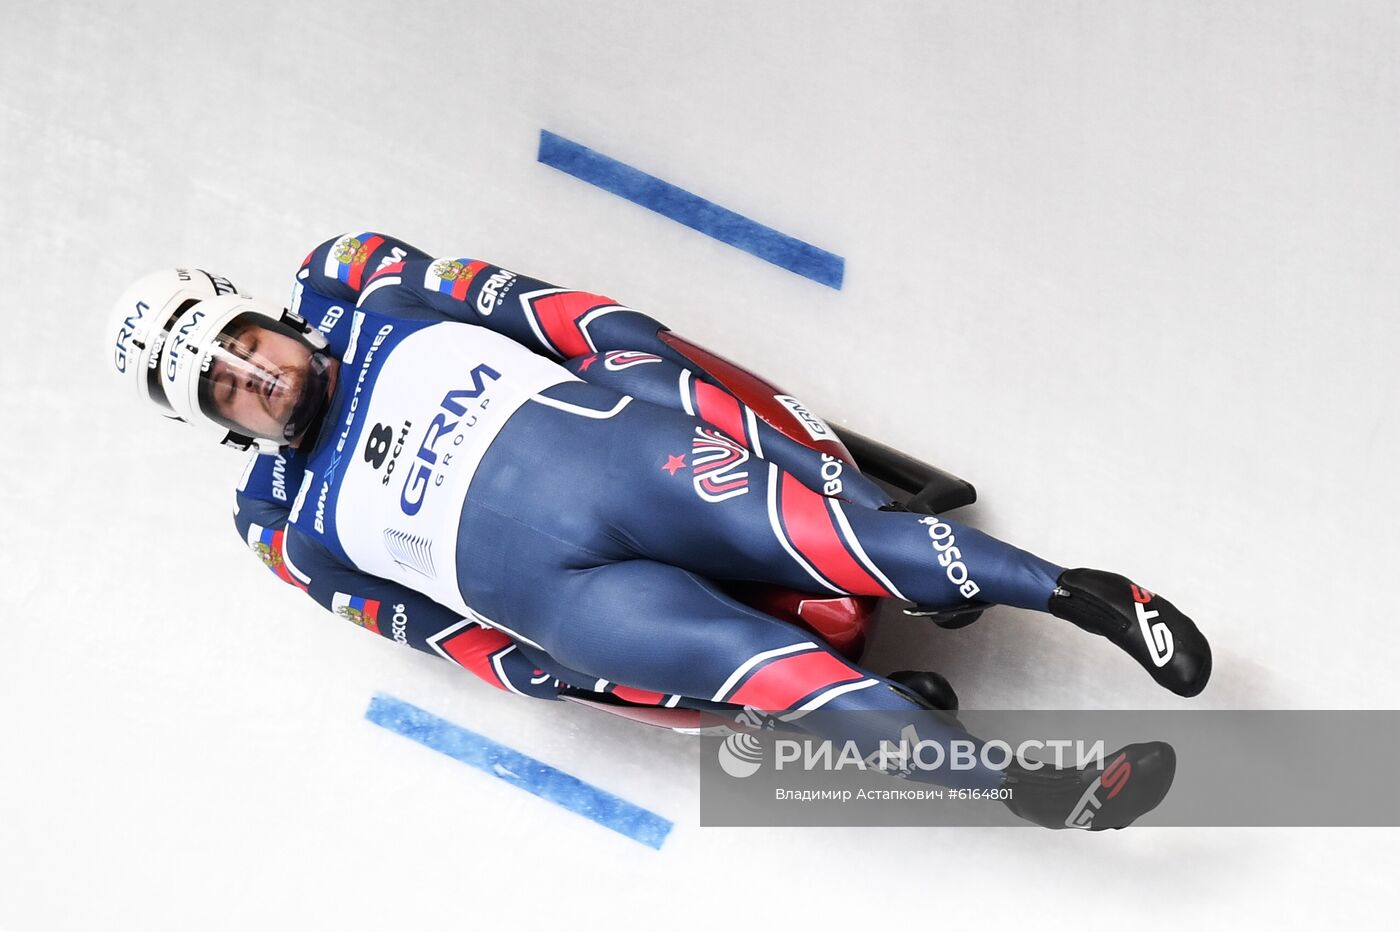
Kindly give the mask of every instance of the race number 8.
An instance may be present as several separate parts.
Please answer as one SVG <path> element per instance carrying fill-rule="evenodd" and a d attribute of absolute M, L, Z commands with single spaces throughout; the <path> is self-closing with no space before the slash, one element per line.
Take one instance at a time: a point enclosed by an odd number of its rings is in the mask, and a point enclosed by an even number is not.
<path fill-rule="evenodd" d="M 393 435 L 391 428 L 381 423 L 377 423 L 370 431 L 364 450 L 364 460 L 369 463 L 376 469 L 382 466 L 388 454 Z"/>

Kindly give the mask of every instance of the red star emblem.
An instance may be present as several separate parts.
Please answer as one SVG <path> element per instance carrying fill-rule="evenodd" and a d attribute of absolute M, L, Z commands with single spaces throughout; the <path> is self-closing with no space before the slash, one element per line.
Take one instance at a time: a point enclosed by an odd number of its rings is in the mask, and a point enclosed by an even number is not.
<path fill-rule="evenodd" d="M 661 468 L 667 470 L 673 477 L 678 470 L 686 467 L 685 459 L 683 455 L 672 455 L 668 454 L 667 462 Z"/>
<path fill-rule="evenodd" d="M 586 372 L 589 368 L 597 359 L 597 354 L 593 354 L 584 359 L 579 368 L 579 372 Z"/>

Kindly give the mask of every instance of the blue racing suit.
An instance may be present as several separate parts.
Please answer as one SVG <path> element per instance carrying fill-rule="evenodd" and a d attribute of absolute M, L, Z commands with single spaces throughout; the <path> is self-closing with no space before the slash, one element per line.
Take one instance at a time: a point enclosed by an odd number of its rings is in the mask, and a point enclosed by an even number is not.
<path fill-rule="evenodd" d="M 331 240 L 311 252 L 298 275 L 292 308 L 323 331 L 340 364 L 333 396 L 313 438 L 253 462 L 238 495 L 239 532 L 280 576 L 331 609 L 382 635 L 453 660 L 506 689 L 549 698 L 566 688 L 610 692 L 630 701 L 704 708 L 747 707 L 797 715 L 817 709 L 866 711 L 854 733 L 829 734 L 872 751 L 923 710 L 902 688 L 847 661 L 802 631 L 724 595 L 713 580 L 747 580 L 814 592 L 894 597 L 936 607 L 976 599 L 1044 610 L 1061 568 L 948 519 L 880 509 L 888 499 L 873 483 L 776 431 L 670 348 L 657 321 L 603 296 L 564 289 L 470 258 L 433 258 L 386 236 L 366 233 Z M 1002 775 L 986 767 L 954 776 L 937 770 L 919 778 L 995 787 Z M 945 738 L 968 737 L 950 722 Z"/>

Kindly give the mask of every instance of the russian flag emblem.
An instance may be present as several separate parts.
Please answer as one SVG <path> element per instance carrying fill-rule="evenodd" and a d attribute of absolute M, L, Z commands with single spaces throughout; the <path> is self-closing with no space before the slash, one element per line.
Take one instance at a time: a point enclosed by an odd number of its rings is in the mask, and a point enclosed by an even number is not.
<path fill-rule="evenodd" d="M 371 256 L 384 242 L 382 237 L 368 233 L 348 234 L 338 239 L 328 252 L 323 271 L 327 277 L 335 278 L 357 290 L 362 286 L 365 268 Z"/>
<path fill-rule="evenodd" d="M 367 599 L 345 593 L 335 592 L 332 602 L 332 611 L 360 626 L 379 634 L 378 617 L 381 603 L 377 600 Z"/>
<path fill-rule="evenodd" d="M 267 568 L 283 581 L 305 591 L 307 587 L 292 575 L 285 561 L 283 547 L 284 530 L 264 527 L 253 523 L 249 528 L 246 542 Z"/>
<path fill-rule="evenodd" d="M 462 258 L 443 258 L 432 261 L 425 273 L 423 287 L 428 290 L 450 295 L 460 301 L 465 301 L 472 281 L 481 270 L 488 267 L 488 263 Z"/>

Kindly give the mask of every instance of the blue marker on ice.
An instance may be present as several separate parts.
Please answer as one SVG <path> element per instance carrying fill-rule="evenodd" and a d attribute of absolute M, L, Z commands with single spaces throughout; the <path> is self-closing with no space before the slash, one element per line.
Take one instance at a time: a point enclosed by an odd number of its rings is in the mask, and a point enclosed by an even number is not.
<path fill-rule="evenodd" d="M 391 696 L 376 693 L 365 714 L 369 721 L 554 803 L 647 846 L 659 849 L 674 825 L 671 821 L 547 764 Z"/>
<path fill-rule="evenodd" d="M 656 177 L 545 130 L 541 130 L 538 161 L 599 187 L 776 265 L 834 289 L 841 289 L 844 274 L 844 261 L 842 257 L 775 230 Z"/>

